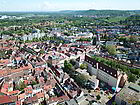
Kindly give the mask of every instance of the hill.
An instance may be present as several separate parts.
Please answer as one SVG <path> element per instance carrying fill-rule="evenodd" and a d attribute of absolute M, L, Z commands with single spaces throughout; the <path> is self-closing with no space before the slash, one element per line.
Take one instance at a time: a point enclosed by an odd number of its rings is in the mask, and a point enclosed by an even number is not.
<path fill-rule="evenodd" d="M 138 15 L 133 15 L 127 18 L 123 21 L 121 21 L 121 23 L 129 26 L 140 26 L 140 14 L 136 14 Z"/>
<path fill-rule="evenodd" d="M 60 11 L 60 13 L 69 14 L 76 15 L 80 15 L 95 16 L 104 16 L 102 17 L 106 16 L 104 17 L 115 16 L 128 16 L 138 14 L 140 14 L 140 10 L 125 10 L 127 11 L 123 10 L 82 10 L 76 11 L 68 10 L 66 11 Z"/>

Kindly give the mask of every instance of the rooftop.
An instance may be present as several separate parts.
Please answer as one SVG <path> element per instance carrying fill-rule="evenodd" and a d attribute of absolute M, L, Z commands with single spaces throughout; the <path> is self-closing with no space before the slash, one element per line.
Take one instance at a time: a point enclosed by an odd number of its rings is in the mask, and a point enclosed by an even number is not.
<path fill-rule="evenodd" d="M 17 97 L 15 96 L 0 96 L 0 104 L 4 104 L 13 102 L 17 101 Z"/>
<path fill-rule="evenodd" d="M 127 85 L 117 94 L 117 98 L 118 97 L 128 103 L 131 104 L 135 103 L 136 101 L 140 101 L 140 89 L 139 91 L 140 87 L 140 86 L 137 85 L 133 83 L 131 83 Z"/>

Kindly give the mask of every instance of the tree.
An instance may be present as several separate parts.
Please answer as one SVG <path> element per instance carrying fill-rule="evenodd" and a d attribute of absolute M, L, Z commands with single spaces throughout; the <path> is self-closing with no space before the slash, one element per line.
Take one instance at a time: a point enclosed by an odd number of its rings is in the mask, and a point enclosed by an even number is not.
<path fill-rule="evenodd" d="M 140 82 L 138 84 L 140 87 Z"/>
<path fill-rule="evenodd" d="M 37 82 L 35 81 L 31 81 L 33 82 L 29 85 L 33 85 L 32 86 L 37 84 Z"/>
<path fill-rule="evenodd" d="M 80 67 L 82 69 L 87 69 L 87 64 L 81 64 Z"/>
<path fill-rule="evenodd" d="M 118 104 L 114 101 L 113 103 L 112 101 L 112 105 L 116 105 Z"/>
<path fill-rule="evenodd" d="M 140 105 L 140 101 L 137 101 L 137 102 L 132 105 Z"/>
<path fill-rule="evenodd" d="M 93 40 L 93 45 L 96 45 L 96 37 L 94 37 Z"/>
<path fill-rule="evenodd" d="M 76 63 L 73 58 L 72 60 L 71 58 L 70 62 L 74 67 L 76 64 Z"/>
<path fill-rule="evenodd" d="M 136 80 L 136 76 L 132 74 L 129 74 L 128 77 L 128 81 L 131 82 L 135 82 Z"/>
<path fill-rule="evenodd" d="M 91 90 L 88 90 L 88 93 L 91 93 Z"/>
<path fill-rule="evenodd" d="M 134 36 L 131 36 L 129 41 L 132 43 L 134 43 L 138 41 L 138 38 Z"/>
<path fill-rule="evenodd" d="M 117 54 L 116 49 L 116 47 L 112 45 L 109 45 L 105 48 L 107 49 L 109 54 L 112 55 L 116 55 Z"/>
<path fill-rule="evenodd" d="M 21 91 L 28 86 L 24 84 L 24 80 L 23 82 L 21 81 L 20 81 L 18 86 L 16 86 L 16 90 L 17 89 Z"/>
<path fill-rule="evenodd" d="M 101 98 L 100 94 L 99 96 L 98 94 L 96 97 L 97 100 L 100 100 Z"/>
<path fill-rule="evenodd" d="M 74 78 L 75 82 L 80 86 L 84 87 L 86 82 L 87 82 L 88 78 L 84 75 L 82 74 L 78 74 L 80 75 L 76 75 Z"/>
<path fill-rule="evenodd" d="M 64 71 L 71 75 L 72 74 L 75 72 L 73 65 L 66 60 L 64 62 Z"/>

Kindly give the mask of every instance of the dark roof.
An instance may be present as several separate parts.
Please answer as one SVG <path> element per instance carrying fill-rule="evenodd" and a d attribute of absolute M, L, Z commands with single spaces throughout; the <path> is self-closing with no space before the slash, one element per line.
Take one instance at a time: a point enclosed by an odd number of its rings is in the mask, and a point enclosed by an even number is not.
<path fill-rule="evenodd" d="M 76 60 L 76 61 L 80 62 L 80 58 L 79 56 Z"/>
<path fill-rule="evenodd" d="M 65 55 L 67 55 L 69 57 L 72 55 L 68 53 L 65 53 Z"/>
<path fill-rule="evenodd" d="M 103 64 L 104 63 L 99 63 L 99 69 L 105 72 L 115 78 L 118 78 L 117 72 L 118 71 L 110 67 Z"/>
<path fill-rule="evenodd" d="M 91 64 L 92 66 L 92 67 L 96 68 L 96 63 L 100 63 L 99 62 L 92 58 L 86 55 L 85 56 L 85 61 Z"/>
<path fill-rule="evenodd" d="M 98 67 L 99 69 L 105 72 L 115 78 L 118 78 L 117 72 L 118 71 L 108 66 L 103 64 L 104 63 L 99 62 L 92 58 L 86 55 L 85 57 L 85 61 L 93 65 L 92 66 L 92 67 L 97 68 L 96 66 L 97 66 L 96 64 L 98 63 Z"/>

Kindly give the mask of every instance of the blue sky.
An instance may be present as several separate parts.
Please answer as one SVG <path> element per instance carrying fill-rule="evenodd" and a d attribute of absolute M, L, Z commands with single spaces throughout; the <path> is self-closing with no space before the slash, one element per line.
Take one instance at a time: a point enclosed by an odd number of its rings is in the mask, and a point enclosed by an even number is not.
<path fill-rule="evenodd" d="M 129 10 L 140 10 L 140 0 L 0 0 L 0 11 L 51 11 L 68 10 L 80 10 L 97 9 L 106 9 Z"/>

